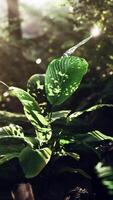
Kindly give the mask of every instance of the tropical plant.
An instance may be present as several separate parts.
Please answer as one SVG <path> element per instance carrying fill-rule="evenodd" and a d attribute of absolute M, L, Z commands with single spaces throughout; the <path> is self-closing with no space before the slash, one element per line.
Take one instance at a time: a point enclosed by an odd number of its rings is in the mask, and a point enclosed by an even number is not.
<path fill-rule="evenodd" d="M 36 74 L 31 77 L 28 81 L 27 86 L 27 91 L 13 86 L 7 88 L 10 95 L 18 98 L 23 105 L 24 115 L 20 114 L 13 114 L 9 113 L 9 117 L 10 116 L 16 119 L 14 124 L 11 123 L 8 125 L 0 128 L 0 163 L 1 165 L 14 158 L 18 159 L 26 178 L 31 178 L 38 175 L 43 169 L 47 164 L 51 158 L 51 156 L 55 156 L 57 158 L 61 156 L 68 156 L 77 161 L 81 158 L 77 150 L 78 146 L 83 150 L 84 148 L 93 151 L 98 157 L 100 159 L 101 154 L 97 146 L 98 142 L 105 141 L 113 141 L 112 137 L 104 135 L 98 131 L 87 132 L 81 134 L 76 131 L 76 123 L 80 118 L 80 117 L 103 107 L 113 107 L 112 105 L 106 104 L 102 104 L 96 105 L 87 109 L 74 112 L 73 114 L 71 110 L 61 110 L 61 105 L 64 105 L 71 95 L 76 91 L 88 69 L 88 64 L 86 60 L 82 58 L 73 56 L 64 56 L 54 60 L 49 64 L 47 69 L 46 74 Z M 68 166 L 66 168 L 60 169 L 60 173 L 65 171 L 78 173 L 89 179 L 92 177 L 84 170 L 79 168 L 75 168 Z M 28 135 L 25 130 L 19 125 L 17 125 L 17 121 L 21 121 L 22 120 L 28 120 L 31 124 L 33 128 L 34 132 Z M 68 145 L 75 146 L 69 150 Z M 7 118 L 9 123 L 8 113 L 6 111 Z"/>
<path fill-rule="evenodd" d="M 14 124 L 10 124 L 9 126 L 2 127 L 0 130 L 1 133 L 0 138 L 0 165 L 15 157 L 18 158 L 26 177 L 29 178 L 37 175 L 43 169 L 50 159 L 55 141 L 52 129 L 52 124 L 54 120 L 58 117 L 63 117 L 68 115 L 69 111 L 52 112 L 52 110 L 55 106 L 59 105 L 68 99 L 72 94 L 78 87 L 83 77 L 87 70 L 88 64 L 85 60 L 77 57 L 71 56 L 67 57 L 65 56 L 61 58 L 53 60 L 49 65 L 44 79 L 44 76 L 35 75 L 31 77 L 28 81 L 28 93 L 22 89 L 14 87 L 8 87 L 9 94 L 12 96 L 16 96 L 19 99 L 23 106 L 24 112 L 26 117 L 34 127 L 35 131 L 34 136 L 29 137 L 25 134 L 23 129 L 19 126 Z M 40 105 L 35 99 L 38 94 L 43 88 L 45 87 L 45 93 L 47 100 L 51 105 L 50 111 L 43 114 L 44 110 L 43 105 L 43 101 Z M 41 78 L 45 81 L 45 86 L 41 85 Z"/>

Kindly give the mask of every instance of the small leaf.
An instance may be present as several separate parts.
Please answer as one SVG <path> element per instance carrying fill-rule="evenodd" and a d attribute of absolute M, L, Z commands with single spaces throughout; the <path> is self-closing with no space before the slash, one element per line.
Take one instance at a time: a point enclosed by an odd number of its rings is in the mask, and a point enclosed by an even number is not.
<path fill-rule="evenodd" d="M 9 89 L 10 95 L 15 96 L 20 100 L 24 108 L 25 115 L 35 128 L 38 140 L 42 142 L 48 141 L 51 137 L 52 133 L 51 128 L 49 123 L 43 115 L 41 115 L 40 107 L 39 106 L 36 100 L 27 92 L 22 89 L 14 87 L 10 87 Z"/>
<path fill-rule="evenodd" d="M 63 146 L 67 144 L 70 144 L 71 143 L 70 140 L 66 139 L 60 139 L 60 145 Z"/>
<path fill-rule="evenodd" d="M 60 119 L 66 118 L 71 111 L 72 110 L 62 110 L 60 111 L 52 112 L 51 122 L 53 122 L 57 120 L 62 120 Z"/>
<path fill-rule="evenodd" d="M 98 140 L 109 140 L 113 141 L 113 137 L 109 136 L 104 134 L 99 131 L 96 130 L 89 133 L 91 135 Z"/>
<path fill-rule="evenodd" d="M 31 178 L 38 175 L 43 169 L 46 166 L 50 159 L 51 155 L 51 150 L 49 148 L 45 148 L 38 150 L 34 150 L 29 147 L 25 147 L 27 148 L 24 148 L 19 157 L 19 160 L 23 170 L 25 174 L 26 179 L 27 178 Z"/>
<path fill-rule="evenodd" d="M 30 94 L 31 95 L 35 98 L 38 99 L 39 103 L 45 102 L 46 101 L 45 94 L 44 86 L 45 80 L 45 74 L 34 74 L 34 75 L 30 77 L 27 83 L 27 90 Z"/>
<path fill-rule="evenodd" d="M 79 58 L 80 57 L 68 56 L 69 57 L 64 56 L 64 57 L 59 58 L 52 61 L 49 65 L 46 72 L 45 81 L 45 88 L 47 97 L 49 102 L 53 105 L 59 105 L 68 99 L 77 89 L 82 79 L 84 74 L 87 72 L 88 64 L 85 59 Z"/>
<path fill-rule="evenodd" d="M 74 152 L 68 152 L 63 149 L 60 151 L 60 155 L 63 156 L 69 156 L 78 161 L 80 158 L 79 154 L 78 154 Z"/>
<path fill-rule="evenodd" d="M 67 155 L 73 158 L 78 161 L 80 158 L 79 154 L 72 152 L 66 152 Z"/>

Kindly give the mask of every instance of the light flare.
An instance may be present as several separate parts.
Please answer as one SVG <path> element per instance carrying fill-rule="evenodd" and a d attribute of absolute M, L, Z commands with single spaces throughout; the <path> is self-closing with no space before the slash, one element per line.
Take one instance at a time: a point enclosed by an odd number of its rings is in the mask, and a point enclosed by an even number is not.
<path fill-rule="evenodd" d="M 96 25 L 95 24 L 93 28 L 92 26 L 91 33 L 89 36 L 89 37 L 86 38 L 80 42 L 69 49 L 64 53 L 64 56 L 68 56 L 74 53 L 76 50 L 77 49 L 81 46 L 88 42 L 88 41 L 94 37 L 98 37 L 101 33 L 101 29 Z"/>
<path fill-rule="evenodd" d="M 93 25 L 95 26 L 91 29 L 91 33 L 92 37 L 97 37 L 101 34 L 101 30 L 97 25 Z"/>

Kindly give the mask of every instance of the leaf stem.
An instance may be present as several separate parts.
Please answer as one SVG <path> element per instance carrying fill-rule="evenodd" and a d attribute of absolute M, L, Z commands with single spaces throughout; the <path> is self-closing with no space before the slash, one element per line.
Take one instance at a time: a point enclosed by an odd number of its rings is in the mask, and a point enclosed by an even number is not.
<path fill-rule="evenodd" d="M 5 83 L 2 81 L 0 81 L 1 84 L 5 86 L 9 89 L 9 86 Z"/>

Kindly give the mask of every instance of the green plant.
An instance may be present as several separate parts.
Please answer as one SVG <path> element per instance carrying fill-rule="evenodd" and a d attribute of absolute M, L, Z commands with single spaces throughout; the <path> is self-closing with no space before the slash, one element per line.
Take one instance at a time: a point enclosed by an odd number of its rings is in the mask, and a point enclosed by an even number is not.
<path fill-rule="evenodd" d="M 0 130 L 1 133 L 0 138 L 0 165 L 15 157 L 19 159 L 20 164 L 22 167 L 26 177 L 29 178 L 37 175 L 43 169 L 50 159 L 53 150 L 55 146 L 55 140 L 52 129 L 51 124 L 55 119 L 57 115 L 60 117 L 64 117 L 67 112 L 68 111 L 52 112 L 53 108 L 67 100 L 78 87 L 81 81 L 83 76 L 87 72 L 88 63 L 83 59 L 77 57 L 71 56 L 67 57 L 65 56 L 61 58 L 53 60 L 49 65 L 46 72 L 45 79 L 44 76 L 35 75 L 28 80 L 28 92 L 25 91 L 19 88 L 13 87 L 8 87 L 9 94 L 12 96 L 16 96 L 19 99 L 23 106 L 24 112 L 26 117 L 34 127 L 35 131 L 34 136 L 29 137 L 24 134 L 24 130 L 19 126 L 12 124 L 8 126 L 2 127 Z M 45 86 L 45 94 L 48 101 L 51 105 L 50 111 L 48 111 L 44 115 L 43 101 L 41 105 L 35 99 L 38 94 L 43 88 Z M 41 86 L 41 77 L 45 83 Z M 9 143 L 8 148 L 7 146 L 7 142 Z M 31 161 L 30 156 L 32 159 Z"/>
<path fill-rule="evenodd" d="M 8 87 L 8 91 L 11 96 L 15 96 L 19 99 L 23 106 L 25 116 L 23 115 L 14 116 L 18 117 L 18 122 L 22 117 L 30 122 L 34 128 L 34 133 L 29 136 L 24 132 L 23 128 L 19 126 L 14 124 L 10 124 L 6 126 L 0 128 L 0 165 L 14 158 L 18 158 L 18 159 L 23 170 L 26 178 L 31 178 L 39 174 L 49 161 L 52 155 L 55 155 L 56 157 L 63 156 L 69 156 L 76 160 L 80 160 L 80 155 L 75 151 L 66 151 L 66 145 L 69 144 L 80 145 L 83 149 L 85 145 L 86 146 L 92 148 L 98 155 L 98 151 L 95 150 L 95 142 L 103 140 L 111 140 L 111 138 L 104 135 L 97 131 L 91 132 L 92 133 L 80 134 L 76 133 L 76 131 L 74 128 L 74 134 L 70 129 L 76 122 L 77 118 L 85 114 L 104 107 L 111 107 L 112 105 L 103 104 L 97 105 L 85 110 L 79 111 L 72 113 L 71 110 L 61 110 L 59 106 L 63 104 L 78 88 L 83 77 L 87 71 L 88 67 L 88 63 L 85 59 L 73 56 L 64 56 L 54 60 L 50 63 L 48 67 L 45 75 L 41 75 L 37 74 L 33 75 L 28 81 L 27 88 L 27 92 L 22 89 L 14 87 Z M 69 168 L 67 165 L 66 171 L 78 172 L 88 178 L 91 178 L 86 172 L 81 169 L 75 168 L 77 169 Z"/>

